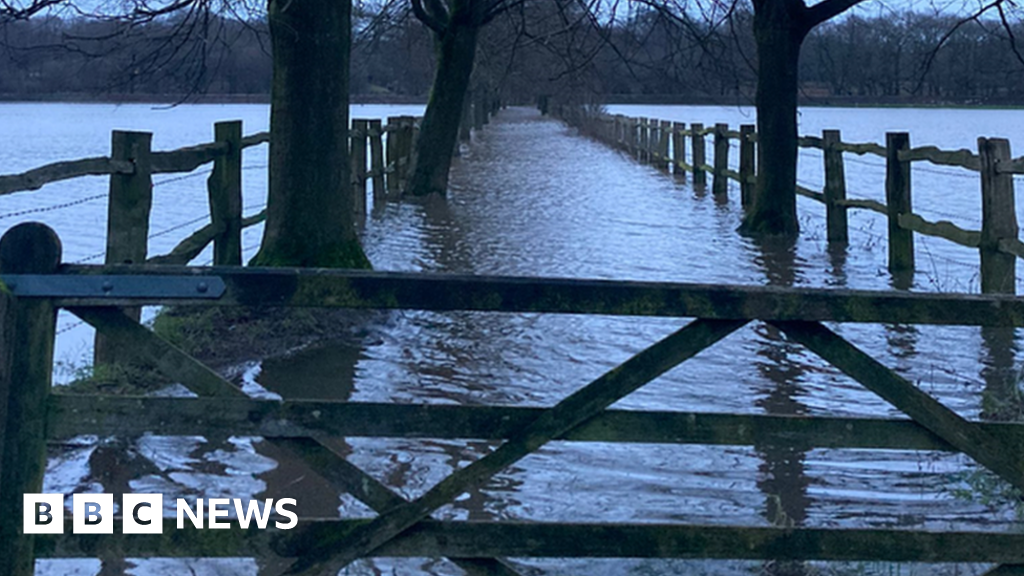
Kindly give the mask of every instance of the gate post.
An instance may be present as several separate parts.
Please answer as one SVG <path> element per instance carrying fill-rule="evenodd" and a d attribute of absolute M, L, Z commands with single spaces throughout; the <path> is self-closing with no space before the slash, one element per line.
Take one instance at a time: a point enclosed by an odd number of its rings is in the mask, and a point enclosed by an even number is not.
<path fill-rule="evenodd" d="M 135 168 L 131 174 L 114 174 L 110 175 L 105 265 L 134 264 L 143 264 L 146 260 L 148 244 L 150 212 L 152 205 L 151 152 L 152 133 L 113 131 L 111 159 L 131 162 Z M 113 364 L 127 360 L 129 356 L 120 354 L 109 346 L 105 339 L 97 333 L 94 349 L 94 365 Z M 124 309 L 124 313 L 136 320 L 140 319 L 140 308 Z"/>
<path fill-rule="evenodd" d="M 6 404 L 7 417 L 0 424 L 4 427 L 0 461 L 0 535 L 0 574 L 11 576 L 31 576 L 34 572 L 34 538 L 22 533 L 23 494 L 41 492 L 46 465 L 45 425 L 47 400 L 52 382 L 53 354 L 56 325 L 56 310 L 49 299 L 16 300 L 5 289 L 2 298 L 4 307 L 0 335 L 0 404 Z M 25 223 L 10 229 L 0 240 L 0 274 L 50 274 L 56 272 L 61 260 L 61 244 L 53 230 L 41 223 Z"/>

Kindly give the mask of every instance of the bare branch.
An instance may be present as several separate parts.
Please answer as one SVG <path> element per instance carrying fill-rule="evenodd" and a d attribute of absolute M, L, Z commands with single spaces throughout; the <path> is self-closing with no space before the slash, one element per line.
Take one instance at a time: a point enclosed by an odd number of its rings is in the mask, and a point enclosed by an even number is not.
<path fill-rule="evenodd" d="M 835 17 L 863 1 L 864 0 L 825 0 L 807 8 L 804 13 L 804 21 L 807 31 L 822 23 Z"/>
<path fill-rule="evenodd" d="M 411 0 L 413 13 L 417 19 L 438 35 L 442 35 L 446 33 L 447 27 L 446 23 L 433 14 L 427 12 L 424 8 L 422 0 Z"/>

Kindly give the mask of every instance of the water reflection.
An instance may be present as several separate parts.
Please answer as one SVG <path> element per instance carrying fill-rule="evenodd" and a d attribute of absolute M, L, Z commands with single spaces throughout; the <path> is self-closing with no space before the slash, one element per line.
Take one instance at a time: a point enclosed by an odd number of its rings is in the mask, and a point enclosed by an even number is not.
<path fill-rule="evenodd" d="M 803 526 L 808 518 L 808 510 L 811 503 L 808 494 L 809 479 L 806 473 L 805 460 L 810 447 L 793 441 L 767 438 L 759 438 L 753 446 L 763 460 L 759 467 L 758 489 L 765 495 L 764 515 L 769 524 L 782 527 Z M 762 324 L 755 329 L 758 339 L 756 367 L 769 386 L 759 391 L 761 395 L 754 403 L 767 414 L 784 416 L 805 415 L 809 409 L 798 399 L 807 393 L 802 386 L 805 370 L 799 356 L 798 346 L 787 341 L 780 331 L 772 325 Z M 759 253 L 754 259 L 762 268 L 769 286 L 792 287 L 799 282 L 796 248 L 794 242 L 781 238 L 762 238 L 754 241 Z M 763 565 L 763 573 L 775 576 L 801 576 L 808 573 L 805 562 L 770 560 Z"/>
<path fill-rule="evenodd" d="M 985 384 L 983 395 L 981 418 L 990 421 L 1021 421 L 1024 417 L 1024 400 L 1021 388 L 1021 368 L 1014 362 L 1019 349 L 1015 329 L 998 327 L 981 327 L 982 349 L 982 363 L 981 376 Z"/>

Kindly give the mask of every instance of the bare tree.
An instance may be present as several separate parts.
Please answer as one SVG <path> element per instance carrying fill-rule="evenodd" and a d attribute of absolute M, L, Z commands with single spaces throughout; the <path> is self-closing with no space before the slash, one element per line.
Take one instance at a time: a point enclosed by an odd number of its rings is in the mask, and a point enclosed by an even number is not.
<path fill-rule="evenodd" d="M 416 162 L 405 193 L 416 196 L 435 194 L 446 194 L 450 167 L 465 99 L 474 67 L 480 30 L 510 8 L 523 4 L 528 0 L 411 0 L 411 8 L 416 18 L 431 30 L 435 39 L 436 69 L 434 81 L 416 145 Z"/>

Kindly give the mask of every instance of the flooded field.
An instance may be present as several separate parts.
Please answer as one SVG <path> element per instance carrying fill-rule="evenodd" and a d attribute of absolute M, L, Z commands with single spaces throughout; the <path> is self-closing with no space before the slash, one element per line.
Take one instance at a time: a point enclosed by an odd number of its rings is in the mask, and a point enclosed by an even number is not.
<path fill-rule="evenodd" d="M 853 211 L 848 250 L 827 249 L 822 205 L 800 199 L 802 235 L 795 245 L 757 244 L 734 233 L 741 217 L 737 190 L 724 202 L 528 110 L 510 109 L 498 114 L 456 161 L 448 199 L 384 204 L 367 215 L 363 242 L 376 269 L 511 275 L 872 289 L 890 289 L 883 216 Z M 893 527 L 977 530 L 1020 530 L 1015 511 L 1005 505 L 957 496 L 974 467 L 966 458 L 942 453 L 823 449 L 783 445 L 732 447 L 553 443 L 435 515 L 439 518 L 610 522 L 615 521 L 837 527 Z M 331 397 L 339 400 L 549 406 L 678 327 L 686 320 L 400 311 L 380 314 L 358 338 L 236 368 L 236 377 L 249 393 L 273 397 Z M 889 405 L 764 324 L 754 323 L 615 405 L 625 409 L 859 416 L 898 416 Z M 109 491 L 118 485 L 175 495 L 304 494 L 300 507 L 351 517 L 371 514 L 362 505 L 312 484 L 297 486 L 249 439 L 168 438 L 155 433 L 140 439 L 79 439 L 76 446 L 55 451 L 46 491 Z M 1019 386 L 1020 355 L 1013 331 L 966 328 L 844 325 L 838 331 L 967 418 L 1004 418 Z M 0 148 L 6 173 L 56 160 L 105 154 L 111 126 L 153 129 L 155 148 L 166 149 L 208 140 L 215 120 L 244 118 L 247 133 L 266 129 L 266 106 L 189 106 L 162 113 L 142 107 L 34 105 L 0 105 L 31 144 Z M 805 109 L 802 133 L 840 127 L 847 142 L 883 141 L 885 130 L 909 130 L 913 144 L 973 149 L 975 137 L 1024 133 L 1023 112 L 844 110 Z M 105 201 L 99 197 L 68 208 L 9 215 L 103 195 L 106 180 L 97 178 L 49 186 L 41 191 L 0 198 L 0 226 L 37 218 L 52 225 L 63 238 L 66 261 L 99 262 L 105 233 Z M 452 471 L 491 449 L 488 442 L 349 439 L 350 460 L 408 497 L 415 497 Z M 157 176 L 150 253 L 166 252 L 190 230 L 205 224 L 206 197 L 202 170 L 192 177 Z M 915 203 L 923 216 L 977 228 L 980 200 L 978 177 L 948 169 L 914 169 Z M 618 561 L 523 561 L 524 572 L 543 574 L 774 574 L 762 563 Z M 977 252 L 919 236 L 914 291 L 978 292 Z M 612 112 L 685 121 L 753 123 L 749 110 L 702 107 L 613 107 Z M 879 158 L 846 157 L 850 197 L 884 199 L 884 166 Z M 350 574 L 460 574 L 446 560 L 366 561 L 350 568 Z M 66 131 L 65 146 L 32 146 L 32 117 L 84 114 L 91 119 Z M 69 369 L 82 365 L 92 334 L 62 316 L 58 358 Z M 246 152 L 245 204 L 251 214 L 266 201 L 264 148 Z M 250 561 L 190 562 L 196 574 L 252 574 L 256 566 Z M 802 567 L 852 573 L 931 573 L 935 567 L 866 566 Z M 807 187 L 821 187 L 821 158 L 803 151 L 800 178 Z M 140 560 L 133 574 L 181 574 L 181 562 Z M 97 563 L 45 563 L 50 574 L 95 574 Z M 355 107 L 354 118 L 416 113 L 415 107 Z M 254 253 L 260 230 L 245 232 L 246 257 Z M 946 573 L 978 574 L 983 567 L 947 566 Z"/>

